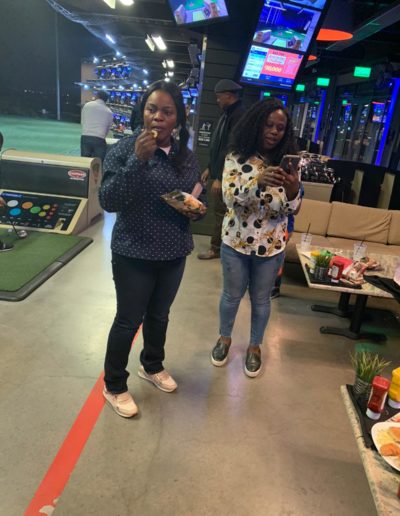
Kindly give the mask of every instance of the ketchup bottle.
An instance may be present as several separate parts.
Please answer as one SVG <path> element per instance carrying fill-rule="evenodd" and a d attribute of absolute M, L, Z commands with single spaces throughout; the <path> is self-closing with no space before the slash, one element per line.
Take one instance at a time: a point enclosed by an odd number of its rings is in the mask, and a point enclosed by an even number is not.
<path fill-rule="evenodd" d="M 372 383 L 372 388 L 367 407 L 366 415 L 371 419 L 375 420 L 379 419 L 383 410 L 385 402 L 390 385 L 390 381 L 383 377 L 379 376 L 375 376 Z"/>
<path fill-rule="evenodd" d="M 332 262 L 331 263 L 331 272 L 330 270 L 331 281 L 335 283 L 339 283 L 339 279 L 341 278 L 343 271 L 344 267 L 344 263 L 338 259 L 333 258 Z"/>

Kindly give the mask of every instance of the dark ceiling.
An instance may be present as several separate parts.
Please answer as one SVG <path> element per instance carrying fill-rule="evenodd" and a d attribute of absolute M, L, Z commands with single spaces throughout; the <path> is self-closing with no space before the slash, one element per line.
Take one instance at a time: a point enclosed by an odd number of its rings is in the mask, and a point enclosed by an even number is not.
<path fill-rule="evenodd" d="M 110 57 L 117 49 L 132 63 L 138 75 L 144 67 L 150 71 L 149 79 L 153 80 L 163 76 L 165 71 L 160 63 L 166 58 L 173 59 L 175 63 L 175 79 L 182 83 L 188 76 L 192 65 L 187 46 L 194 42 L 201 46 L 202 33 L 229 31 L 243 42 L 243 52 L 246 51 L 255 23 L 256 16 L 263 4 L 263 0 L 227 0 L 230 17 L 229 21 L 190 30 L 176 26 L 170 9 L 166 0 L 135 0 L 134 6 L 126 7 L 117 2 L 116 10 L 110 8 L 100 0 L 47 0 L 51 6 L 73 21 L 80 23 L 110 47 Z M 357 64 L 373 63 L 385 57 L 389 61 L 400 62 L 400 43 L 399 39 L 400 21 L 400 0 L 347 0 L 353 10 L 355 33 L 354 39 L 347 42 L 334 44 L 330 43 L 317 44 L 318 62 L 305 70 L 306 76 L 314 67 L 320 72 L 328 73 L 345 71 Z M 146 34 L 161 34 L 168 47 L 165 52 L 156 51 L 151 52 L 145 42 Z M 105 37 L 106 33 L 112 35 L 116 41 L 114 45 L 109 43 Z M 381 16 L 390 9 L 389 14 Z"/>

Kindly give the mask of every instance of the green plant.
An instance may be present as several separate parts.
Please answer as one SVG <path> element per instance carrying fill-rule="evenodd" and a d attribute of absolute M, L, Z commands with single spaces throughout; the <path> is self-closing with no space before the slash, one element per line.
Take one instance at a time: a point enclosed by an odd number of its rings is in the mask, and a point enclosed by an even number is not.
<path fill-rule="evenodd" d="M 391 362 L 386 361 L 378 355 L 380 354 L 364 351 L 361 351 L 353 353 L 355 354 L 350 353 L 351 362 L 354 370 L 357 377 L 370 384 L 375 376 L 380 374 L 384 368 L 388 366 Z"/>
<path fill-rule="evenodd" d="M 328 267 L 332 256 L 331 254 L 321 253 L 315 257 L 315 266 L 324 268 Z"/>

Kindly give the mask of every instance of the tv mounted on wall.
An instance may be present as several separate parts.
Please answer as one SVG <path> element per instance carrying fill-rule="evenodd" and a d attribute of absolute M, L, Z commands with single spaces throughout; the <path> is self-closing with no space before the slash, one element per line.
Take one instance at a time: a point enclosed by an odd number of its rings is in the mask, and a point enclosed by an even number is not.
<path fill-rule="evenodd" d="M 266 0 L 260 15 L 255 33 L 253 37 L 253 41 L 258 44 L 266 44 L 270 46 L 304 52 L 308 50 L 309 45 L 322 12 L 302 7 L 302 6 L 279 1 L 272 1 Z"/>
<path fill-rule="evenodd" d="M 329 8 L 329 0 L 264 0 L 258 19 L 249 49 L 244 58 L 241 74 L 239 82 L 272 88 L 291 90 L 298 74 L 305 62 L 307 52 L 314 37 L 322 24 L 324 12 Z"/>
<path fill-rule="evenodd" d="M 245 64 L 242 74 L 241 81 L 256 85 L 268 86 L 286 89 L 291 89 L 293 85 L 304 55 L 298 53 L 283 51 L 283 50 L 252 45 Z"/>
<path fill-rule="evenodd" d="M 228 12 L 225 0 L 168 0 L 171 9 L 175 20 L 178 25 L 195 25 L 218 21 L 228 18 Z"/>
<path fill-rule="evenodd" d="M 321 10 L 325 7 L 327 0 L 288 0 L 291 1 L 297 4 L 301 4 L 302 6 L 306 6 Z"/>

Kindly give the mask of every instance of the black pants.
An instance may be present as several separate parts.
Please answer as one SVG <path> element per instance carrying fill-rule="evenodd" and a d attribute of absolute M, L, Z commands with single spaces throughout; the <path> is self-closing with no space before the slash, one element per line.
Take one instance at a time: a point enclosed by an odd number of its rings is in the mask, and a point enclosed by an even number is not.
<path fill-rule="evenodd" d="M 127 391 L 127 379 L 129 375 L 126 369 L 133 338 L 143 321 L 143 333 L 144 345 L 140 356 L 140 360 L 146 372 L 153 374 L 163 370 L 164 350 L 169 312 L 179 287 L 185 267 L 185 257 L 169 261 L 154 261 L 129 258 L 113 253 L 112 257 L 113 277 L 115 284 L 117 299 L 117 313 L 109 334 L 105 362 L 105 382 L 108 391 L 115 393 L 121 393 Z"/>
<path fill-rule="evenodd" d="M 221 242 L 221 236 L 223 220 L 225 215 L 226 210 L 226 206 L 223 201 L 222 191 L 216 195 L 213 195 L 214 207 L 214 218 L 215 216 L 213 232 L 211 239 L 211 249 L 217 252 L 220 252 Z"/>
<path fill-rule="evenodd" d="M 106 155 L 107 147 L 106 140 L 103 138 L 91 136 L 87 136 L 81 135 L 81 157 L 98 157 L 103 161 Z"/>

